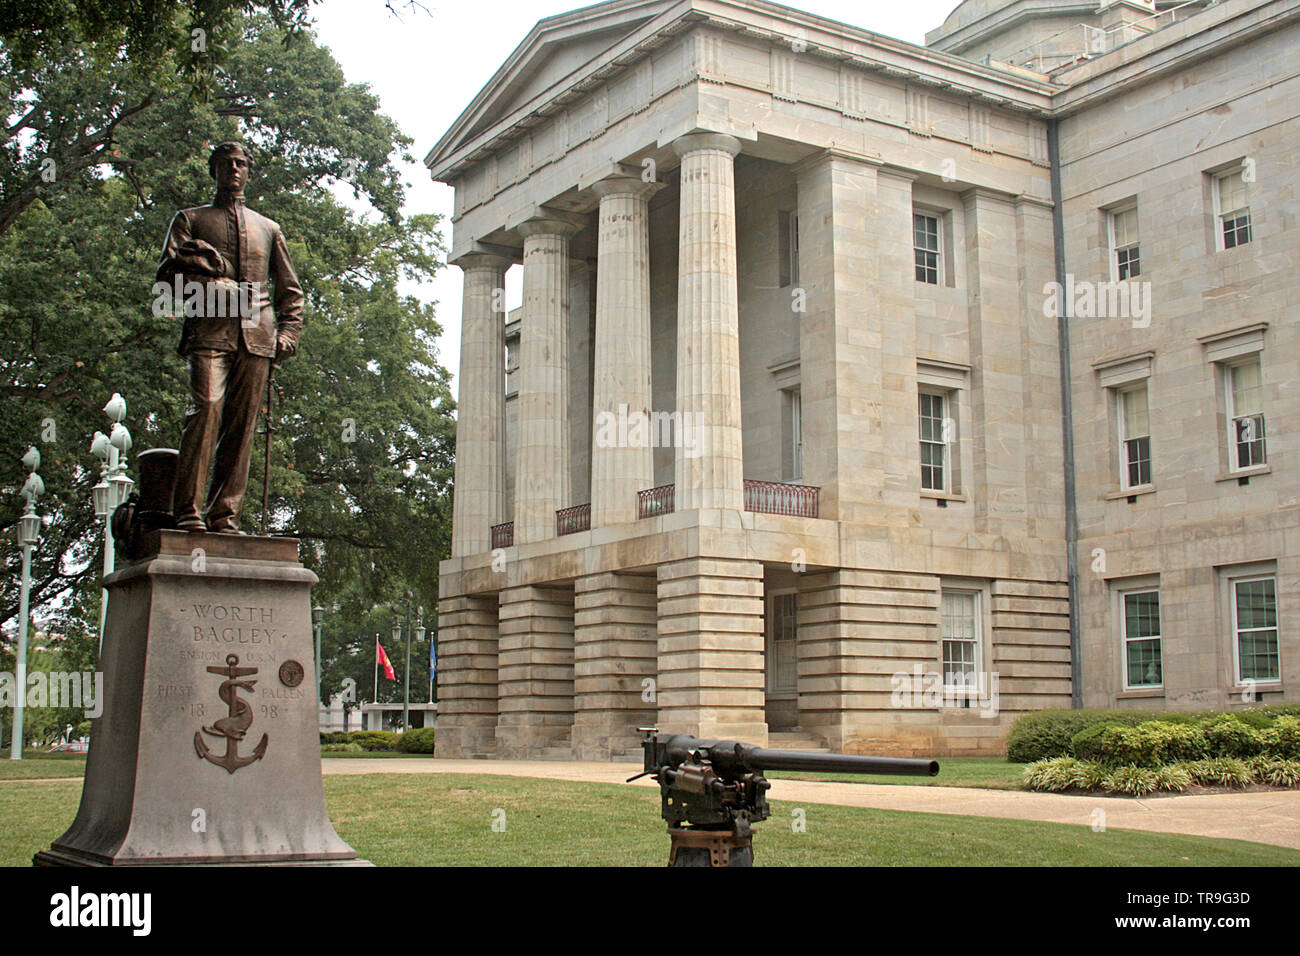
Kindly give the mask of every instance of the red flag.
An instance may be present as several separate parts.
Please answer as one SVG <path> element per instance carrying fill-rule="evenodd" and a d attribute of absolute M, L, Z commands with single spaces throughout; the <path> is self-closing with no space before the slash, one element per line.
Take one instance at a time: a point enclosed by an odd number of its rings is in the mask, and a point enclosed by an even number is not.
<path fill-rule="evenodd" d="M 383 668 L 386 679 L 395 680 L 395 670 L 377 638 L 376 642 L 377 654 L 377 659 L 379 663 Z"/>

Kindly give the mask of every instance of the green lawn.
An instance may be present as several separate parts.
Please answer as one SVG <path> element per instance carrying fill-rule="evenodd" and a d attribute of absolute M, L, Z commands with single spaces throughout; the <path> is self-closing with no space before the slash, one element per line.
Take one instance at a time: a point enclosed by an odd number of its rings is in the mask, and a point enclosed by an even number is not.
<path fill-rule="evenodd" d="M 1001 757 L 939 757 L 940 773 L 934 777 L 883 775 L 858 775 L 835 773 L 802 773 L 775 771 L 766 774 L 772 778 L 778 778 L 880 784 L 971 787 L 990 789 L 1022 789 L 1022 780 L 1025 764 L 1010 763 Z"/>
<path fill-rule="evenodd" d="M 883 775 L 866 775 L 771 772 L 769 776 L 779 778 L 904 785 L 953 786 L 999 789 L 1020 789 L 1024 765 L 1009 763 L 1002 758 L 969 757 L 965 758 L 945 758 L 940 760 L 941 770 L 937 777 L 910 777 Z M 84 771 L 85 755 L 28 753 L 21 762 L 0 759 L 0 780 L 20 778 L 80 776 Z M 424 757 L 428 755 L 403 754 L 392 752 L 373 752 L 351 753 L 330 752 L 321 754 L 323 758 L 372 759 L 402 759 Z"/>
<path fill-rule="evenodd" d="M 646 788 L 479 775 L 375 775 L 326 777 L 327 805 L 340 835 L 368 859 L 379 865 L 663 865 L 668 848 L 656 792 Z M 773 818 L 759 826 L 755 852 L 761 865 L 1138 865 L 1161 866 L 1300 865 L 1300 852 L 1261 844 L 1119 830 L 1096 833 L 1087 827 L 984 818 L 885 811 L 777 801 L 773 805 Z M 23 782 L 0 783 L 0 865 L 27 866 L 33 854 L 61 834 L 74 817 L 81 788 L 76 780 Z M 793 833 L 789 824 L 796 805 L 806 813 L 806 833 Z M 497 810 L 504 811 L 505 832 L 494 832 L 491 825 Z"/>

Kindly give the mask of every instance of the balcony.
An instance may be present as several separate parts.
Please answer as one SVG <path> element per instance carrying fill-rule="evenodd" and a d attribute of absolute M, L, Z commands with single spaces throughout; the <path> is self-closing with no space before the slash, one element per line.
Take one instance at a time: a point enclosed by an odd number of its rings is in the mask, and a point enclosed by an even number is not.
<path fill-rule="evenodd" d="M 511 547 L 514 543 L 514 522 L 506 522 L 491 526 L 490 531 L 491 546 L 492 550 Z"/>
<path fill-rule="evenodd" d="M 819 488 L 789 483 L 744 479 L 744 510 L 752 512 L 814 518 L 818 517 Z M 673 513 L 675 505 L 673 483 L 638 492 L 638 520 Z"/>
<path fill-rule="evenodd" d="M 642 519 L 651 518 L 673 513 L 674 509 L 674 483 L 661 486 L 637 492 L 638 502 L 637 518 Z"/>
<path fill-rule="evenodd" d="M 752 512 L 812 518 L 818 517 L 818 504 L 819 488 L 788 483 L 744 479 L 744 510 Z"/>
<path fill-rule="evenodd" d="M 591 507 L 589 503 L 558 510 L 556 514 L 556 536 L 561 536 L 590 530 L 591 520 Z"/>

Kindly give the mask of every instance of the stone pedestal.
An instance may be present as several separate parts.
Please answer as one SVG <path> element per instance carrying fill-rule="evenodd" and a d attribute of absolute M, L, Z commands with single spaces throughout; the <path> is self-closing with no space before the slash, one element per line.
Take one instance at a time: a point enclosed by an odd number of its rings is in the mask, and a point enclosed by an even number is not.
<path fill-rule="evenodd" d="M 316 577 L 297 561 L 297 540 L 161 531 L 150 541 L 145 557 L 106 577 L 109 605 L 102 664 L 105 679 L 104 712 L 95 722 L 80 808 L 70 830 L 34 858 L 38 865 L 106 866 L 180 864 L 296 864 L 359 863 L 356 853 L 336 835 L 326 813 L 321 775 L 309 593 Z"/>
<path fill-rule="evenodd" d="M 648 575 L 606 573 L 579 577 L 575 583 L 574 644 L 575 671 L 572 746 L 576 760 L 608 760 L 639 750 L 641 738 L 635 728 L 654 725 L 657 719 L 657 668 L 656 577 Z"/>
<path fill-rule="evenodd" d="M 495 736 L 497 758 L 520 759 L 548 755 L 548 750 L 560 751 L 569 747 L 573 722 L 574 682 L 574 624 L 573 591 L 570 587 L 525 587 L 507 588 L 500 592 L 498 677 L 499 713 Z"/>
<path fill-rule="evenodd" d="M 658 728 L 664 732 L 689 734 L 700 738 L 737 739 L 764 747 L 769 739 L 765 717 L 763 565 L 759 562 L 711 558 L 691 558 L 658 565 Z"/>

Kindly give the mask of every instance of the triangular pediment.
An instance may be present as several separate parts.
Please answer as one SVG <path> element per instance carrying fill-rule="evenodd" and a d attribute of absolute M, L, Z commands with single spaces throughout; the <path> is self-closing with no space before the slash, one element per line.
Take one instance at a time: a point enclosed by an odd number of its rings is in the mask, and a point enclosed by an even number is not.
<path fill-rule="evenodd" d="M 553 91 L 559 94 L 573 77 L 648 21 L 675 6 L 681 5 L 681 0 L 612 0 L 540 20 L 427 156 L 425 164 L 435 169 L 442 160 L 506 117 Z"/>

